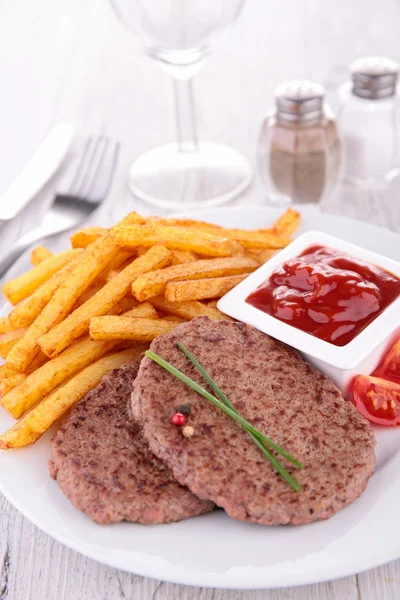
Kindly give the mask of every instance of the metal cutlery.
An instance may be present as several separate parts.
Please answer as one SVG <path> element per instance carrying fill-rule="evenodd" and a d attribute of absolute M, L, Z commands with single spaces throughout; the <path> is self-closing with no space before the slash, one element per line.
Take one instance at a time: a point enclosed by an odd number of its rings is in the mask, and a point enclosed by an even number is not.
<path fill-rule="evenodd" d="M 60 123 L 53 128 L 18 176 L 6 191 L 0 199 L 0 221 L 12 219 L 30 202 L 50 179 L 61 165 L 66 156 L 73 137 L 73 128 L 71 124 L 67 123 Z"/>
<path fill-rule="evenodd" d="M 0 259 L 0 279 L 8 269 L 30 245 L 46 237 L 63 232 L 75 226 L 89 216 L 103 201 L 106 197 L 110 187 L 117 162 L 119 147 L 118 143 L 103 137 L 98 138 L 90 137 L 87 141 L 67 194 L 57 194 L 54 198 L 53 202 L 45 214 L 41 225 L 21 238 L 11 250 L 5 256 Z"/>

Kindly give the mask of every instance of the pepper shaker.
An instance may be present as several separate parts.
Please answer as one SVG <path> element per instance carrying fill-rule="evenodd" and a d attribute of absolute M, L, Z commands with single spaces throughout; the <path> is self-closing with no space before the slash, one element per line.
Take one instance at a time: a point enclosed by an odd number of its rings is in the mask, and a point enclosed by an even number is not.
<path fill-rule="evenodd" d="M 371 187 L 389 182 L 399 174 L 398 149 L 398 97 L 396 93 L 399 66 L 396 61 L 383 57 L 364 57 L 353 62 L 350 66 L 351 82 L 341 88 L 341 102 L 338 121 L 343 143 L 344 157 L 344 177 L 355 185 Z"/>
<path fill-rule="evenodd" d="M 338 179 L 340 170 L 340 143 L 335 122 L 325 102 L 325 90 L 320 84 L 306 80 L 301 80 L 283 83 L 275 90 L 276 110 L 266 118 L 262 126 L 258 146 L 258 160 L 259 172 L 272 202 L 281 204 L 294 203 L 315 203 L 331 193 Z"/>

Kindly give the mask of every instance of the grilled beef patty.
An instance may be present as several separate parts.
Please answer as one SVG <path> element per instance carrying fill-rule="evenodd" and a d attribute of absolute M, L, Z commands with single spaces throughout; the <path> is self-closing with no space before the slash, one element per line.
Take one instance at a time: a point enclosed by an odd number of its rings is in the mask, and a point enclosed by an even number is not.
<path fill-rule="evenodd" d="M 284 459 L 280 461 L 303 487 L 298 494 L 283 480 L 248 436 L 233 420 L 145 356 L 142 361 L 132 396 L 133 412 L 142 424 L 144 434 L 152 451 L 171 468 L 176 479 L 200 498 L 213 501 L 234 518 L 266 525 L 287 524 L 296 525 L 330 517 L 341 508 L 353 502 L 364 490 L 375 466 L 375 439 L 369 423 L 356 410 L 352 403 L 345 401 L 333 382 L 305 361 L 296 351 L 247 325 L 225 321 L 215 322 L 203 317 L 175 328 L 172 332 L 153 341 L 151 349 L 207 388 L 203 379 L 175 344 L 179 339 L 200 362 L 243 416 L 265 434 L 307 466 L 303 471 L 296 469 Z M 191 406 L 190 424 L 196 430 L 190 439 L 184 438 L 180 429 L 171 424 L 171 417 L 178 406 L 185 403 Z"/>
<path fill-rule="evenodd" d="M 96 522 L 105 524 L 122 520 L 150 524 L 171 522 L 198 515 L 212 510 L 214 504 L 207 500 L 201 500 L 174 480 L 171 470 L 159 459 L 153 455 L 142 435 L 140 427 L 131 415 L 130 400 L 133 383 L 139 367 L 140 359 L 113 371 L 105 376 L 99 385 L 90 392 L 79 404 L 74 407 L 54 437 L 52 443 L 52 457 L 49 462 L 51 476 L 56 479 L 65 495 L 78 509 L 83 511 Z"/>

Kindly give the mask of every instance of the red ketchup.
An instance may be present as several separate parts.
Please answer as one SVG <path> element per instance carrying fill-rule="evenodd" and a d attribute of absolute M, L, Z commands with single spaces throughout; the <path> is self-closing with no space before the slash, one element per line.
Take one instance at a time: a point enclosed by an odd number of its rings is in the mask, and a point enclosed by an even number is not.
<path fill-rule="evenodd" d="M 318 338 L 338 346 L 344 346 L 350 342 L 390 304 L 400 295 L 400 279 L 382 268 L 362 261 L 335 249 L 322 246 L 312 246 L 304 251 L 301 255 L 284 263 L 262 284 L 247 297 L 246 302 L 266 313 Z"/>

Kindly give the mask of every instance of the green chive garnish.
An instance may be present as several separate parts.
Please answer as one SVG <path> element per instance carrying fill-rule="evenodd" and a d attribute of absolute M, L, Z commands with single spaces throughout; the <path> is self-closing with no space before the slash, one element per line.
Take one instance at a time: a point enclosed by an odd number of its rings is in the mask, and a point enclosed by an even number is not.
<path fill-rule="evenodd" d="M 182 343 L 178 341 L 177 345 L 184 353 L 203 376 L 206 381 L 212 389 L 224 404 L 233 410 L 238 414 L 238 412 L 223 392 L 197 360 L 183 345 Z M 282 448 L 249 424 L 249 428 L 248 430 L 251 436 L 254 436 L 285 458 L 299 469 L 303 469 L 306 467 Z"/>
<path fill-rule="evenodd" d="M 270 445 L 272 441 L 255 428 L 242 417 L 236 410 L 229 401 L 227 405 L 216 398 L 201 386 L 171 364 L 158 355 L 149 350 L 144 353 L 151 359 L 213 404 L 234 420 L 251 435 L 253 440 L 266 457 L 283 478 L 296 492 L 300 491 L 301 487 L 299 483 L 292 477 L 264 444 Z M 300 468 L 305 468 L 299 462 Z M 296 460 L 291 456 L 292 462 Z M 274 445 L 281 450 L 279 446 Z"/>

